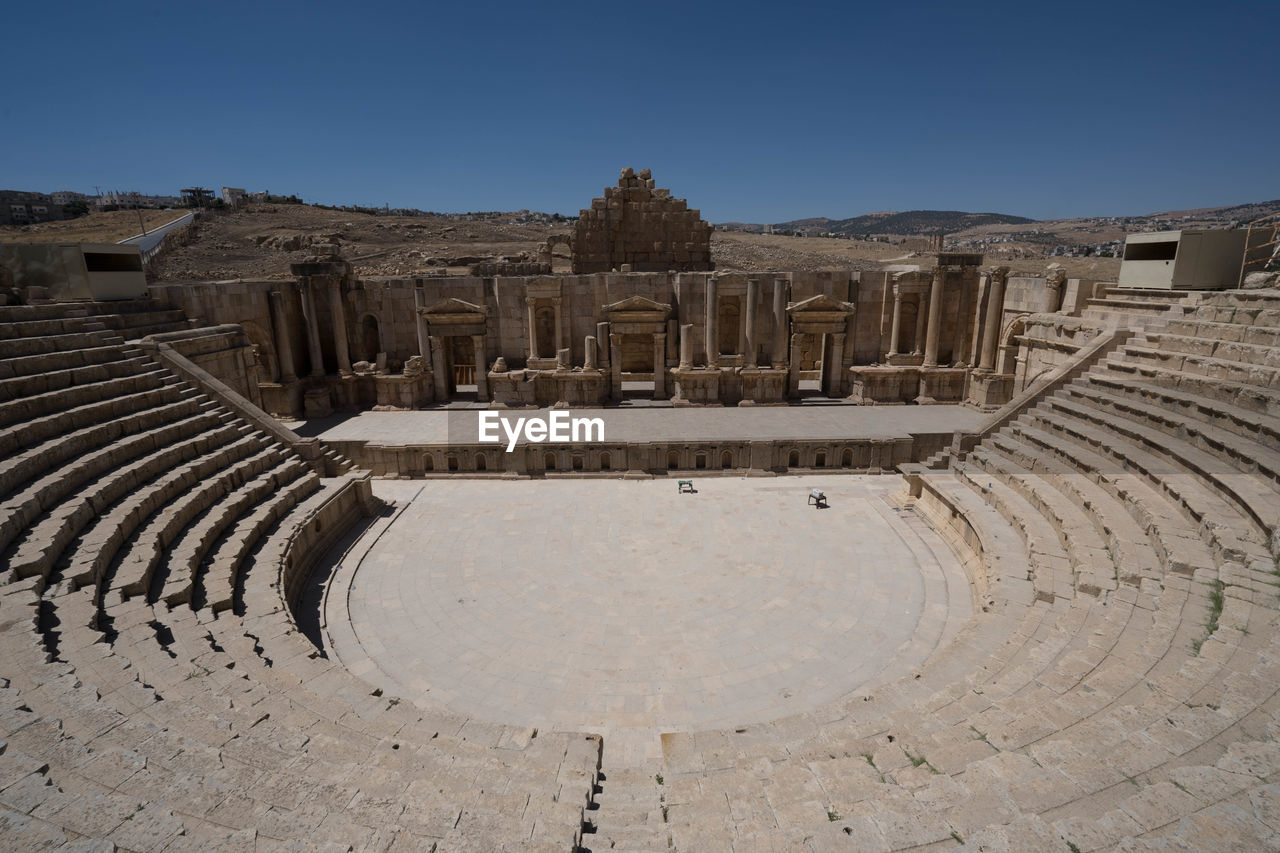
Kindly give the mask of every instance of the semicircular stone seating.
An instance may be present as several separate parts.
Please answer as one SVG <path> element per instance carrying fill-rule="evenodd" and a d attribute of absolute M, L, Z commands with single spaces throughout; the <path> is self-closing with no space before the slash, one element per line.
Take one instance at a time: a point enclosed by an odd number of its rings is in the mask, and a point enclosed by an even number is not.
<path fill-rule="evenodd" d="M 327 478 L 274 437 L 206 397 L 125 339 L 186 326 L 181 317 L 141 304 L 0 308 L 0 714 L 0 848 L 37 850 L 104 841 L 124 850 L 404 849 L 569 850 L 578 845 L 600 763 L 600 738 L 481 723 L 455 714 L 425 712 L 381 694 L 324 658 L 297 630 L 288 608 L 315 556 L 371 504 L 367 471 Z"/>
<path fill-rule="evenodd" d="M 1152 324 L 1097 367 L 1043 399 L 944 468 L 911 467 L 901 498 L 954 546 L 973 582 L 976 618 L 913 673 L 816 711 L 754 726 L 664 735 L 662 766 L 602 773 L 600 738 L 486 724 L 386 697 L 324 657 L 298 630 L 290 608 L 317 552 L 328 547 L 369 493 L 367 473 L 325 477 L 275 439 L 204 396 L 121 339 L 148 321 L 66 316 L 53 307 L 0 309 L 0 546 L 5 572 L 0 593 L 0 840 L 26 850 L 106 838 L 120 849 L 807 850 L 980 849 L 984 850 L 1273 849 L 1280 845 L 1280 695 L 1280 293 L 1231 292 L 1205 297 L 1195 313 Z"/>

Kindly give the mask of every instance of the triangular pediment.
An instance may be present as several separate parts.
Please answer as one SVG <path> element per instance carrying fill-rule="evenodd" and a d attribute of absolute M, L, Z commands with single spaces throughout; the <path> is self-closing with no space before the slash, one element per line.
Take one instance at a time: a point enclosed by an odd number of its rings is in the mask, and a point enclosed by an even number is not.
<path fill-rule="evenodd" d="M 660 312 L 668 315 L 671 310 L 671 305 L 657 302 L 639 295 L 634 295 L 625 299 L 604 306 L 603 311 L 607 314 L 637 312 Z"/>
<path fill-rule="evenodd" d="M 430 315 L 471 315 L 478 314 L 483 315 L 487 313 L 484 307 L 456 298 L 450 298 L 433 306 L 423 309 L 424 313 Z"/>
<path fill-rule="evenodd" d="M 815 313 L 819 312 L 826 313 L 834 312 L 843 313 L 853 313 L 854 307 L 851 303 L 835 300 L 824 294 L 818 294 L 814 296 L 794 304 L 787 308 L 788 314 L 807 313 Z"/>

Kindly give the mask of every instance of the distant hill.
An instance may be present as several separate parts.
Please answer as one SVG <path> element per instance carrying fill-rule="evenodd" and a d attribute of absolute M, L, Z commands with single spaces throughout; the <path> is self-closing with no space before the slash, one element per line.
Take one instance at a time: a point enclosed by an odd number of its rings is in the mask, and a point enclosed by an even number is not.
<path fill-rule="evenodd" d="M 1026 224 L 1036 221 L 1028 218 L 996 213 L 972 213 L 960 211 L 917 210 L 901 212 L 879 212 L 838 220 L 822 217 L 796 220 L 773 224 L 775 230 L 800 232 L 808 234 L 832 233 L 846 235 L 876 234 L 917 235 L 954 232 L 983 225 L 997 224 L 1006 225 Z M 725 223 L 731 227 L 736 226 L 744 230 L 763 230 L 763 228 L 736 223 Z"/>

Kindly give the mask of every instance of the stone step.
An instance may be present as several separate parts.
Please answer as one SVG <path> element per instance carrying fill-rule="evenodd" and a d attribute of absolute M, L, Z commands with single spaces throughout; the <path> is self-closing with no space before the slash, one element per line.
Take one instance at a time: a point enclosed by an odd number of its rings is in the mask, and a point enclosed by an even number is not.
<path fill-rule="evenodd" d="M 289 457 L 227 494 L 208 508 L 204 515 L 183 531 L 166 549 L 165 564 L 153 583 L 149 600 L 154 601 L 162 600 L 170 606 L 191 602 L 193 586 L 207 553 L 231 525 L 278 489 L 281 483 L 291 482 L 305 474 L 308 466 L 294 458 Z"/>
<path fill-rule="evenodd" d="M 72 535 L 100 510 L 113 503 L 134 486 L 197 454 L 198 448 L 207 446 L 210 438 L 231 440 L 234 430 L 212 414 L 201 412 L 116 441 L 53 470 L 28 484 L 1 505 L 6 514 L 0 524 L 0 542 L 7 548 L 12 543 L 21 556 L 14 556 L 9 568 L 15 571 L 20 564 L 42 573 L 51 567 L 44 561 L 64 547 Z"/>
<path fill-rule="evenodd" d="M 71 370 L 123 360 L 128 357 L 119 346 L 108 345 L 85 348 L 70 348 L 52 353 L 0 359 L 0 379 L 14 379 L 59 370 Z"/>
<path fill-rule="evenodd" d="M 100 583 L 126 541 L 148 520 L 163 508 L 172 505 L 195 485 L 215 475 L 227 466 L 262 449 L 265 443 L 263 437 L 255 434 L 240 435 L 234 428 L 229 428 L 230 436 L 203 437 L 194 447 L 199 455 L 172 467 L 157 477 L 140 483 L 106 511 L 99 510 L 98 518 L 83 530 L 59 563 L 65 578 L 72 580 L 77 586 Z"/>
<path fill-rule="evenodd" d="M 1105 419 L 1096 408 L 1071 402 L 1060 395 L 1049 399 L 1047 405 L 1059 412 L 1107 428 L 1114 437 L 1119 437 L 1146 451 L 1146 458 L 1153 463 L 1148 466 L 1149 476 L 1165 479 L 1166 488 L 1171 484 L 1169 478 L 1191 474 L 1211 490 L 1234 505 L 1240 514 L 1260 527 L 1261 541 L 1268 542 L 1280 521 L 1280 506 L 1275 489 L 1257 477 L 1239 473 L 1230 465 L 1185 440 L 1127 419 Z"/>
<path fill-rule="evenodd" d="M 1174 435 L 1221 460 L 1217 473 L 1230 476 L 1233 470 L 1260 479 L 1272 489 L 1280 489 L 1280 452 L 1270 449 L 1268 445 L 1226 429 L 1191 418 L 1168 408 L 1136 400 L 1095 384 L 1065 388 L 1068 397 L 1116 417 Z"/>
<path fill-rule="evenodd" d="M 116 379 L 82 385 L 0 403 L 0 427 L 10 427 L 34 418 L 43 417 L 90 403 L 110 399 L 115 396 L 136 393 L 177 383 L 172 376 L 161 370 L 154 369 L 148 371 Z"/>

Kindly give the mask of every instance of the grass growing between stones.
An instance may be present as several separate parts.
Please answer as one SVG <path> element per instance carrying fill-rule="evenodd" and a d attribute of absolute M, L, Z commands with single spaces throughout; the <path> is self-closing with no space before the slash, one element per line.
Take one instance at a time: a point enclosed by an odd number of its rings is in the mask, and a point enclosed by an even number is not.
<path fill-rule="evenodd" d="M 1204 642 L 1215 633 L 1219 626 L 1219 621 L 1223 608 L 1225 599 L 1224 595 L 1225 585 L 1220 579 L 1214 579 L 1209 597 L 1210 611 L 1206 626 L 1205 636 L 1193 642 L 1193 653 L 1198 655 Z"/>

